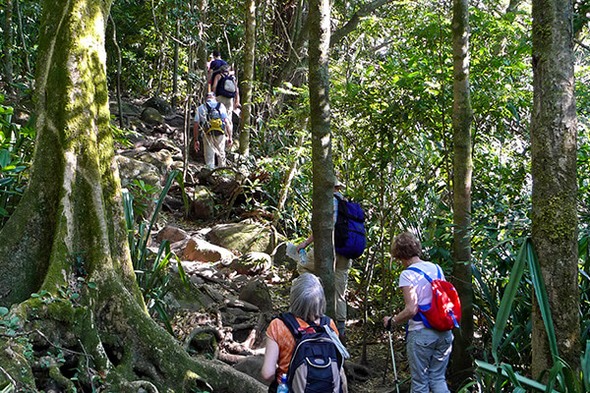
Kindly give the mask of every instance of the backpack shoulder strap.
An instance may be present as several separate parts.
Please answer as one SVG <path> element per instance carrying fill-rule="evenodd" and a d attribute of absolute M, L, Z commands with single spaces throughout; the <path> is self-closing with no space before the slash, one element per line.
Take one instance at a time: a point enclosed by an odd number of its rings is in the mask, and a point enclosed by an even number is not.
<path fill-rule="evenodd" d="M 319 325 L 323 327 L 324 326 L 328 326 L 331 330 L 331 318 L 325 315 L 323 315 L 320 320 L 320 321 Z"/>
<path fill-rule="evenodd" d="M 221 107 L 221 102 L 218 102 L 216 108 L 216 109 L 219 113 L 220 105 Z"/>
<path fill-rule="evenodd" d="M 284 312 L 286 313 L 281 313 L 278 317 L 287 327 L 295 339 L 297 341 L 301 334 L 298 330 L 300 326 L 295 317 L 292 313 L 288 312 Z"/>
<path fill-rule="evenodd" d="M 323 331 L 325 331 L 330 338 L 332 342 L 336 347 L 337 351 L 340 356 L 338 358 L 338 363 L 341 367 L 344 359 L 349 359 L 350 355 L 346 348 L 342 343 L 340 339 L 331 325 L 332 319 L 325 315 L 320 318 L 320 325 Z"/>
<path fill-rule="evenodd" d="M 336 198 L 337 203 L 338 217 L 337 215 L 338 220 L 342 220 L 343 218 L 347 217 L 348 212 L 347 205 L 347 201 L 342 195 L 338 193 L 334 193 L 334 198 Z"/>
<path fill-rule="evenodd" d="M 333 193 L 334 197 L 340 201 L 346 201 L 346 199 L 339 193 Z"/>
<path fill-rule="evenodd" d="M 437 271 L 438 277 L 437 277 L 439 280 L 442 279 L 442 271 L 441 267 L 437 264 L 435 264 L 435 265 L 437 269 Z"/>
<path fill-rule="evenodd" d="M 409 270 L 410 270 L 418 273 L 423 275 L 429 282 L 430 283 L 432 283 L 432 278 L 423 271 L 420 269 L 416 267 L 411 266 L 406 269 Z"/>

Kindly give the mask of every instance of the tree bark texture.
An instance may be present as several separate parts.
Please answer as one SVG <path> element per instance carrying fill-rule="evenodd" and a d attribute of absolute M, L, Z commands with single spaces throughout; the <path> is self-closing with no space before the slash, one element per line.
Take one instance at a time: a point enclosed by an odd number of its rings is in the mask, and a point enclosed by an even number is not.
<path fill-rule="evenodd" d="M 253 96 L 254 66 L 255 62 L 256 42 L 256 0 L 247 0 L 245 3 L 245 13 L 246 17 L 245 36 L 244 63 L 243 76 L 240 90 L 242 107 L 241 118 L 241 128 L 239 140 L 239 149 L 241 154 L 245 156 L 249 155 L 250 136 L 252 127 L 252 114 L 253 104 L 252 100 Z"/>
<path fill-rule="evenodd" d="M 472 112 L 470 96 L 469 67 L 469 0 L 453 0 L 453 9 L 452 31 L 453 37 L 453 68 L 454 72 L 453 91 L 454 100 L 453 105 L 453 147 L 454 151 L 453 168 L 453 183 L 454 257 L 453 280 L 460 296 L 462 307 L 462 316 L 461 329 L 456 329 L 451 366 L 451 375 L 454 382 L 459 384 L 471 375 L 473 366 L 471 350 L 473 338 L 473 295 L 471 265 L 471 192 L 473 167 L 471 134 Z"/>
<path fill-rule="evenodd" d="M 332 152 L 330 126 L 329 82 L 328 60 L 329 56 L 330 24 L 330 12 L 328 0 L 312 0 L 310 5 L 309 85 L 310 97 L 310 117 L 312 144 L 313 188 L 312 229 L 314 237 L 315 251 L 314 256 L 319 275 L 323 282 L 327 304 L 327 314 L 334 319 L 335 313 L 334 263 L 335 259 L 333 240 L 333 191 L 335 182 L 332 158 Z"/>
<path fill-rule="evenodd" d="M 6 92 L 9 93 L 12 91 L 13 73 L 13 64 L 12 53 L 14 45 L 13 21 L 13 11 L 14 7 L 12 1 L 14 0 L 6 0 L 3 5 L 5 18 L 4 21 L 3 36 L 3 72 Z"/>
<path fill-rule="evenodd" d="M 191 358 L 172 337 L 154 322 L 147 313 L 132 267 L 122 207 L 121 189 L 110 130 L 104 47 L 105 25 L 111 2 L 107 0 L 72 0 L 63 4 L 48 0 L 43 3 L 36 85 L 37 141 L 30 184 L 17 210 L 0 233 L 0 287 L 4 292 L 0 304 L 13 306 L 12 311 L 19 321 L 20 339 L 0 336 L 0 386 L 16 382 L 16 391 L 46 390 L 73 391 L 74 383 L 59 362 L 50 363 L 56 347 L 68 357 L 68 367 L 81 370 L 76 381 L 86 391 L 104 390 L 122 392 L 138 392 L 138 386 L 153 386 L 161 391 L 186 392 L 208 386 L 204 379 L 218 391 L 239 391 L 266 392 L 264 385 L 222 363 Z M 48 367 L 37 367 L 43 358 L 48 362 Z"/>
<path fill-rule="evenodd" d="M 533 49 L 534 93 L 531 126 L 532 170 L 533 185 L 532 200 L 532 238 L 546 286 L 555 329 L 560 356 L 575 369 L 579 368 L 580 342 L 578 275 L 577 214 L 577 190 L 576 169 L 577 147 L 577 123 L 574 90 L 574 66 L 572 20 L 572 2 L 568 0 L 532 0 L 533 27 Z M 536 301 L 533 306 L 532 355 L 532 371 L 535 378 L 552 364 L 545 327 Z"/>

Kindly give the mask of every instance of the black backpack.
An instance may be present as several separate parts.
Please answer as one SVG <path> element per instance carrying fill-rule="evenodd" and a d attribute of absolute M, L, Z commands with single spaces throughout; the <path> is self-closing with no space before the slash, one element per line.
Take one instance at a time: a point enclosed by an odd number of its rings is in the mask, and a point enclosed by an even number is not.
<path fill-rule="evenodd" d="M 337 218 L 334 231 L 334 243 L 336 253 L 351 259 L 360 257 L 363 253 L 366 247 L 366 230 L 364 225 L 365 217 L 364 212 L 359 203 L 348 201 L 336 193 L 335 196 L 338 201 L 338 209 Z"/>
<path fill-rule="evenodd" d="M 301 327 L 292 313 L 283 313 L 278 316 L 289 329 L 295 339 L 296 345 L 288 368 L 287 381 L 290 393 L 311 393 L 315 392 L 330 393 L 342 393 L 342 381 L 344 357 L 349 355 L 342 346 L 345 355 L 343 355 L 337 344 L 341 345 L 335 333 L 330 327 L 331 319 L 326 316 L 322 317 L 319 325 L 311 324 L 306 328 Z"/>
<path fill-rule="evenodd" d="M 220 77 L 217 83 L 215 94 L 218 96 L 223 96 L 229 98 L 235 97 L 237 90 L 236 82 L 235 77 L 227 72 L 223 72 Z"/>

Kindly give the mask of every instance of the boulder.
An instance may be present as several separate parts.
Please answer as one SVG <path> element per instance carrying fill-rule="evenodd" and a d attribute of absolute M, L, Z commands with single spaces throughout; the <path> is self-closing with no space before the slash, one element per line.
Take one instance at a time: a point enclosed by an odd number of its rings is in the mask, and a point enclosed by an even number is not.
<path fill-rule="evenodd" d="M 213 216 L 214 209 L 215 203 L 215 197 L 213 193 L 208 187 L 202 186 L 195 186 L 193 190 L 193 199 L 190 203 L 189 214 L 189 218 L 196 220 L 210 220 Z"/>
<path fill-rule="evenodd" d="M 146 123 L 152 125 L 162 124 L 164 122 L 164 118 L 163 117 L 157 109 L 148 107 L 143 110 L 141 114 L 140 119 Z"/>
<path fill-rule="evenodd" d="M 160 243 L 165 240 L 167 240 L 171 243 L 173 243 L 187 239 L 189 236 L 187 232 L 175 226 L 167 225 L 159 231 L 156 236 L 156 240 Z"/>
<path fill-rule="evenodd" d="M 160 97 L 151 97 L 151 98 L 144 102 L 143 106 L 147 108 L 151 108 L 156 109 L 159 113 L 163 114 L 168 115 L 172 113 L 172 108 L 170 104 L 164 99 Z"/>
<path fill-rule="evenodd" d="M 144 162 L 149 163 L 155 166 L 159 169 L 160 173 L 165 174 L 170 171 L 174 161 L 172 154 L 170 151 L 164 149 L 154 152 L 144 151 L 139 153 L 135 158 Z"/>
<path fill-rule="evenodd" d="M 273 311 L 273 305 L 269 288 L 268 287 L 265 282 L 259 279 L 256 279 L 251 281 L 242 288 L 239 295 L 239 299 L 243 301 L 247 302 L 256 306 L 263 312 L 269 312 Z"/>
<path fill-rule="evenodd" d="M 193 237 L 189 239 L 180 259 L 187 261 L 214 262 L 220 262 L 224 265 L 228 265 L 236 258 L 234 254 L 228 250 L 210 243 L 202 239 Z"/>
<path fill-rule="evenodd" d="M 262 274 L 266 272 L 271 268 L 272 264 L 271 258 L 268 254 L 259 252 L 249 252 L 232 261 L 230 268 L 234 270 L 240 274 L 253 275 Z"/>
<path fill-rule="evenodd" d="M 148 151 L 153 152 L 163 150 L 167 150 L 174 156 L 180 155 L 182 158 L 182 150 L 167 138 L 159 138 L 154 141 L 147 147 Z"/>
<path fill-rule="evenodd" d="M 258 223 L 246 220 L 242 222 L 215 225 L 208 234 L 208 239 L 213 243 L 230 250 L 244 254 L 250 252 L 263 252 L 269 254 L 272 252 L 272 233 L 271 229 Z"/>
<path fill-rule="evenodd" d="M 159 171 L 157 167 L 151 164 L 132 158 L 119 155 L 116 159 L 118 163 L 122 186 L 126 187 L 135 180 L 141 180 L 146 183 L 155 187 L 160 187 L 160 182 L 161 180 Z"/>

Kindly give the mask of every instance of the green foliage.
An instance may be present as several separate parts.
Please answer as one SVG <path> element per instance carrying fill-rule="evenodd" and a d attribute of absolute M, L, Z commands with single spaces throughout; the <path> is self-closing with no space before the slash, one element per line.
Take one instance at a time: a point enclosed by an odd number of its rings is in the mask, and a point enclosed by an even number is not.
<path fill-rule="evenodd" d="M 134 179 L 128 186 L 129 191 L 133 197 L 133 210 L 134 216 L 140 219 L 146 217 L 147 209 L 157 200 L 158 192 L 160 191 L 156 186 L 146 183 L 140 179 Z"/>
<path fill-rule="evenodd" d="M 130 191 L 124 190 L 123 194 L 124 210 L 132 261 L 138 284 L 141 290 L 150 315 L 157 316 L 171 334 L 172 332 L 166 296 L 172 289 L 170 267 L 171 261 L 176 260 L 178 270 L 181 281 L 184 285 L 189 285 L 189 281 L 180 261 L 171 251 L 169 241 L 163 241 L 155 255 L 149 250 L 148 243 L 155 223 L 165 198 L 174 180 L 182 180 L 180 171 L 172 171 L 168 176 L 167 180 L 156 202 L 156 207 L 149 222 L 142 218 L 136 229 L 133 201 L 134 197 Z M 140 187 L 141 193 L 145 190 Z"/>
<path fill-rule="evenodd" d="M 41 2 L 34 0 L 21 0 L 12 2 L 13 7 L 12 22 L 10 25 L 13 37 L 12 54 L 13 87 L 16 92 L 28 94 L 33 81 L 33 69 L 37 54 L 37 43 L 39 32 L 39 21 L 41 13 Z M 0 2 L 0 19 L 3 23 L 2 30 L 4 30 L 4 23 L 5 19 L 4 6 Z M 6 35 L 0 34 L 0 48 L 4 48 L 5 44 L 4 39 Z"/>
<path fill-rule="evenodd" d="M 28 182 L 30 162 L 32 157 L 33 147 L 35 136 L 34 130 L 28 127 L 20 127 L 12 122 L 13 108 L 8 106 L 3 105 L 4 97 L 0 95 L 0 228 L 3 226 L 18 204 L 20 200 Z"/>
<path fill-rule="evenodd" d="M 116 50 L 113 40 L 113 26 L 116 26 L 116 35 L 117 43 L 121 50 L 122 62 L 122 84 L 123 90 L 139 95 L 161 94 L 168 97 L 172 91 L 174 64 L 174 49 L 177 42 L 179 51 L 179 86 L 180 92 L 195 75 L 191 75 L 192 71 L 203 72 L 196 76 L 200 82 L 204 82 L 205 64 L 196 64 L 194 57 L 198 46 L 204 44 L 208 53 L 215 49 L 221 50 L 224 59 L 239 66 L 240 62 L 243 37 L 243 14 L 241 3 L 222 2 L 209 3 L 206 13 L 201 12 L 193 3 L 176 0 L 161 0 L 149 2 L 128 0 L 122 0 L 113 3 L 111 10 L 112 19 L 108 26 L 106 46 L 109 55 L 107 68 L 109 80 L 114 81 L 117 61 Z M 196 42 L 200 22 L 204 24 L 204 43 Z"/>
<path fill-rule="evenodd" d="M 538 391 L 579 393 L 588 391 L 590 376 L 590 369 L 588 361 L 590 357 L 590 339 L 586 344 L 586 349 L 581 359 L 581 369 L 578 373 L 560 357 L 545 285 L 543 281 L 539 263 L 530 240 L 526 239 L 523 243 L 510 275 L 508 285 L 500 303 L 493 328 L 491 351 L 494 361 L 494 366 L 482 360 L 476 361 L 480 372 L 490 373 L 496 379 L 492 382 L 497 392 L 509 386 L 524 392 L 533 389 Z M 519 301 L 517 296 L 527 265 L 531 280 L 529 284 L 534 289 L 535 297 L 538 302 L 548 339 L 550 351 L 552 355 L 552 368 L 546 372 L 547 381 L 543 384 L 525 377 L 514 370 L 514 364 L 510 364 L 503 361 L 504 355 L 503 350 L 508 342 L 525 340 L 529 335 L 515 339 L 513 333 L 516 329 L 513 313 L 513 306 Z M 518 366 L 522 367 L 522 362 Z"/>
<path fill-rule="evenodd" d="M 20 326 L 20 320 L 17 316 L 13 316 L 9 314 L 9 310 L 5 307 L 0 307 L 0 334 L 5 335 L 9 337 L 15 337 Z"/>

